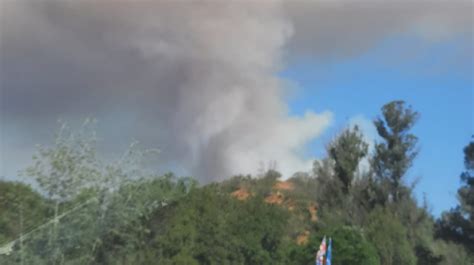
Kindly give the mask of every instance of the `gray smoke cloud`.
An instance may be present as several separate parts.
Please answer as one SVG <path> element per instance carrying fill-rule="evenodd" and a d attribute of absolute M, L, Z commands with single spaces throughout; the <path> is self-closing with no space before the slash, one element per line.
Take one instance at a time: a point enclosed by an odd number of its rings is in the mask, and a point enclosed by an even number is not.
<path fill-rule="evenodd" d="M 321 58 L 334 55 L 341 57 L 362 52 L 386 36 L 409 28 L 421 37 L 429 40 L 449 37 L 461 33 L 472 33 L 471 16 L 464 8 L 470 4 L 425 3 L 373 4 L 366 3 L 360 6 L 347 1 L 299 2 L 263 1 L 230 2 L 218 1 L 83 1 L 49 0 L 45 1 L 4 1 L 1 5 L 1 125 L 2 136 L 0 174 L 11 175 L 28 161 L 35 143 L 47 143 L 56 127 L 56 119 L 75 120 L 90 116 L 97 117 L 109 153 L 115 152 L 133 137 L 145 145 L 161 149 L 163 166 L 179 169 L 206 182 L 238 173 L 256 173 L 261 162 L 277 161 L 277 167 L 286 177 L 296 171 L 310 169 L 312 159 L 304 156 L 305 146 L 320 135 L 331 122 L 331 112 L 315 113 L 310 110 L 303 116 L 291 116 L 285 99 L 292 86 L 277 75 L 285 66 L 285 62 L 305 57 Z"/>
<path fill-rule="evenodd" d="M 292 22 L 294 33 L 291 39 L 287 44 L 289 59 L 302 59 L 310 57 L 312 59 L 339 59 L 361 54 L 388 38 L 396 35 L 415 36 L 429 43 L 443 41 L 453 38 L 463 36 L 472 44 L 472 39 L 474 20 L 473 10 L 474 2 L 461 0 L 448 1 L 440 0 L 405 0 L 391 1 L 379 0 L 363 1 L 341 0 L 324 0 L 320 1 L 288 1 L 284 3 L 284 8 Z"/>

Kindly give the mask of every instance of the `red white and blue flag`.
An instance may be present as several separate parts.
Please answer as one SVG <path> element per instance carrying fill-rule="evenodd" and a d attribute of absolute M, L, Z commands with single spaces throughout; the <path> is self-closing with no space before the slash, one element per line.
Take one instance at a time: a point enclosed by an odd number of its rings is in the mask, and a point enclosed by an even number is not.
<path fill-rule="evenodd" d="M 324 237 L 321 244 L 316 256 L 316 265 L 324 265 L 325 263 L 325 257 L 327 249 L 326 240 L 326 236 L 324 236 Z"/>

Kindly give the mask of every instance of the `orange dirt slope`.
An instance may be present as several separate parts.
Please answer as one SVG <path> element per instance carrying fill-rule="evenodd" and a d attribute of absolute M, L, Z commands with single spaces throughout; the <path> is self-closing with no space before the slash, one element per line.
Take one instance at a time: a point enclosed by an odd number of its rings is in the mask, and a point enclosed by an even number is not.
<path fill-rule="evenodd" d="M 273 189 L 278 190 L 293 190 L 294 188 L 294 184 L 288 181 L 278 181 L 278 182 L 274 184 Z"/>
<path fill-rule="evenodd" d="M 239 200 L 246 200 L 251 194 L 245 188 L 241 187 L 235 191 L 231 193 L 232 196 Z"/>

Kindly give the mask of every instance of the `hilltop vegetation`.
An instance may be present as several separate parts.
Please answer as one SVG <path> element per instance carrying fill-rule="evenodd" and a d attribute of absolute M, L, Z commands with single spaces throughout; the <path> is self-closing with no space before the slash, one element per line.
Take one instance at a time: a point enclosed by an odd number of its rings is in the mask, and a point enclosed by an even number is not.
<path fill-rule="evenodd" d="M 0 264 L 203 264 L 314 264 L 315 252 L 323 236 L 327 235 L 333 238 L 333 264 L 342 265 L 400 265 L 472 264 L 474 252 L 474 199 L 474 142 L 470 142 L 465 149 L 465 171 L 460 175 L 464 185 L 459 189 L 459 206 L 446 212 L 437 221 L 429 212 L 426 205 L 415 200 L 412 187 L 404 179 L 417 154 L 417 137 L 410 132 L 419 114 L 400 100 L 384 105 L 381 117 L 375 120 L 375 125 L 382 140 L 375 145 L 374 151 L 370 152 L 358 127 L 347 128 L 328 145 L 326 158 L 315 162 L 313 172 L 296 174 L 284 181 L 276 170 L 270 170 L 257 176 L 236 176 L 219 183 L 201 185 L 191 178 L 176 177 L 172 174 L 158 176 L 147 170 L 143 161 L 154 152 L 140 150 L 134 144 L 117 163 L 105 163 L 96 156 L 94 135 L 87 126 L 77 134 L 62 128 L 53 147 L 40 149 L 33 165 L 24 171 L 24 175 L 33 179 L 39 185 L 40 193 L 21 183 L 0 181 Z M 359 170 L 362 160 L 368 160 L 368 170 Z"/>

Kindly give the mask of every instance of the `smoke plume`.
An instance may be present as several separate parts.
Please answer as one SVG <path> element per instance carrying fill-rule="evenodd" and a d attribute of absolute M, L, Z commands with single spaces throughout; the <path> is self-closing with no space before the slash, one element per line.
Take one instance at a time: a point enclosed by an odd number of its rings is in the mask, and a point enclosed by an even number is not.
<path fill-rule="evenodd" d="M 105 141 L 112 152 L 133 137 L 145 145 L 161 149 L 163 166 L 182 170 L 206 182 L 238 173 L 254 173 L 262 162 L 276 161 L 278 170 L 287 176 L 298 170 L 308 170 L 312 161 L 304 155 L 306 145 L 318 137 L 331 122 L 331 112 L 315 113 L 309 110 L 302 116 L 290 115 L 286 100 L 291 86 L 277 74 L 285 67 L 285 61 L 307 56 L 317 59 L 328 54 L 348 55 L 363 51 L 385 36 L 418 24 L 423 36 L 447 36 L 453 29 L 466 31 L 465 14 L 456 16 L 443 10 L 445 5 L 416 5 L 413 10 L 408 3 L 396 5 L 391 9 L 378 3 L 373 11 L 367 3 L 366 9 L 338 1 L 332 2 L 230 1 L 67 1 L 24 1 L 4 1 L 1 6 L 1 84 L 2 94 L 1 117 L 2 141 L 1 174 L 10 175 L 27 161 L 33 150 L 34 143 L 46 143 L 55 127 L 56 119 L 75 120 L 90 116 L 97 117 Z M 433 30 L 431 20 L 439 24 L 438 16 L 447 21 L 442 30 Z"/>

